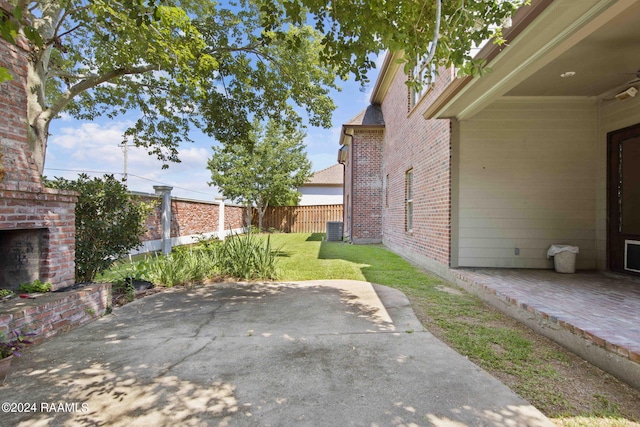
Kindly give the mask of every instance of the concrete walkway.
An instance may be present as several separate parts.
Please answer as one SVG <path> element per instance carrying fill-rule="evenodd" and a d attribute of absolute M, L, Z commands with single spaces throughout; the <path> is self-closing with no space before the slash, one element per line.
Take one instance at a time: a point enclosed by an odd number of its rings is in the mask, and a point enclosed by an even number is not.
<path fill-rule="evenodd" d="M 4 426 L 62 426 L 91 425 L 130 426 L 552 426 L 549 420 L 502 384 L 422 329 L 403 293 L 396 290 L 363 282 L 345 281 L 314 281 L 278 284 L 219 284 L 155 294 L 117 309 L 114 313 L 34 348 L 14 362 L 6 385 L 0 388 L 0 402 L 4 402 L 0 422 Z"/>

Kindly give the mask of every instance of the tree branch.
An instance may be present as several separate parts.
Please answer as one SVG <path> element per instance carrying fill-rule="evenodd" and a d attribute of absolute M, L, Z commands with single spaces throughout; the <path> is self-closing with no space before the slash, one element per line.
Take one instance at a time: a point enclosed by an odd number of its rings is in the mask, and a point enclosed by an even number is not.
<path fill-rule="evenodd" d="M 158 66 L 152 65 L 147 65 L 142 67 L 122 68 L 115 69 L 100 75 L 88 77 L 68 89 L 65 93 L 61 95 L 59 99 L 49 108 L 51 117 L 57 116 L 74 97 L 87 90 L 121 76 L 130 75 L 143 74 L 147 72 L 156 70 Z"/>

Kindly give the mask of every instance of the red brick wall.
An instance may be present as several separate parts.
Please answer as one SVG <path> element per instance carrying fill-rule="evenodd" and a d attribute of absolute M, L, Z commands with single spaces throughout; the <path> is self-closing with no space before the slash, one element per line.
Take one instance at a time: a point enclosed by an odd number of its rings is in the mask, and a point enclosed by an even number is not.
<path fill-rule="evenodd" d="M 24 333 L 36 333 L 36 337 L 31 339 L 38 343 L 58 333 L 64 332 L 102 316 L 111 305 L 111 284 L 92 284 L 79 289 L 58 293 L 48 293 L 40 296 L 34 300 L 19 300 L 15 299 L 4 303 L 0 317 L 0 334 L 9 335 L 11 331 L 18 330 Z"/>
<path fill-rule="evenodd" d="M 21 191 L 40 191 L 42 187 L 40 176 L 28 149 L 27 130 L 27 98 L 26 93 L 27 65 L 26 52 L 19 48 L 0 39 L 0 65 L 8 69 L 14 79 L 0 84 L 0 105 L 2 105 L 2 114 L 0 114 L 0 152 L 3 156 L 0 161 L 5 169 L 5 176 L 2 183 L 6 185 L 19 186 Z"/>
<path fill-rule="evenodd" d="M 0 233 L 4 230 L 37 229 L 45 229 L 39 275 L 40 280 L 51 283 L 53 290 L 74 284 L 75 268 L 75 214 L 76 192 L 48 189 L 43 187 L 40 176 L 31 155 L 27 137 L 27 119 L 26 78 L 27 52 L 0 39 L 0 65 L 8 69 L 14 79 L 0 84 L 0 103 L 2 110 L 0 117 L 0 161 L 5 173 L 4 179 L 0 181 Z M 20 284 L 4 284 L 12 287 Z"/>
<path fill-rule="evenodd" d="M 388 189 L 382 197 L 382 229 L 383 241 L 386 245 L 408 257 L 447 268 L 450 262 L 451 214 L 451 157 L 450 124 L 449 120 L 424 120 L 423 111 L 451 81 L 451 74 L 449 70 L 443 70 L 434 87 L 413 110 L 409 111 L 409 91 L 405 84 L 406 77 L 400 68 L 381 106 L 384 115 L 385 129 L 382 157 L 382 176 L 388 176 Z M 413 232 L 407 232 L 405 228 L 405 174 L 409 169 L 413 169 Z M 384 195 L 388 195 L 388 200 L 384 200 Z"/>
<path fill-rule="evenodd" d="M 377 243 L 382 241 L 382 156 L 384 131 L 380 129 L 373 130 L 361 129 L 356 129 L 350 146 L 351 156 L 349 167 L 351 169 L 350 176 L 353 180 L 352 187 L 349 192 L 350 197 L 352 222 L 351 220 L 350 238 L 353 243 Z"/>
<path fill-rule="evenodd" d="M 225 230 L 232 230 L 241 228 L 246 227 L 247 223 L 246 218 L 246 208 L 241 206 L 233 205 L 225 205 L 225 221 L 224 226 Z"/>
<path fill-rule="evenodd" d="M 209 202 L 172 198 L 171 214 L 171 237 L 189 236 L 204 233 L 218 232 L 219 224 L 219 207 L 217 202 Z M 161 239 L 161 199 L 157 196 L 141 196 L 142 201 L 148 203 L 155 203 L 154 211 L 146 220 L 147 233 L 141 238 L 144 241 Z M 236 229 L 245 227 L 246 220 L 244 207 L 233 205 L 225 205 L 224 213 L 225 219 L 224 230 Z"/>
<path fill-rule="evenodd" d="M 352 197 L 353 161 L 353 150 L 352 146 L 349 146 L 347 159 L 344 165 L 344 185 L 343 192 L 344 196 L 343 225 L 343 236 L 350 240 L 351 232 L 352 202 Z"/>

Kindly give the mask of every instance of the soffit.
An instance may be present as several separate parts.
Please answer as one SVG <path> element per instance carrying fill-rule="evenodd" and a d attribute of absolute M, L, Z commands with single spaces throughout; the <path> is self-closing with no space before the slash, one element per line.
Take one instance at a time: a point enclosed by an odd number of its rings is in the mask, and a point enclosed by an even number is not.
<path fill-rule="evenodd" d="M 545 96 L 599 98 L 611 97 L 618 91 L 626 89 L 625 84 L 634 79 L 635 73 L 640 67 L 640 0 L 556 0 L 489 64 L 492 72 L 480 78 L 474 78 L 433 115 L 437 117 L 456 117 L 460 119 L 469 118 L 502 96 Z M 575 76 L 563 79 L 560 74 L 574 70 Z"/>

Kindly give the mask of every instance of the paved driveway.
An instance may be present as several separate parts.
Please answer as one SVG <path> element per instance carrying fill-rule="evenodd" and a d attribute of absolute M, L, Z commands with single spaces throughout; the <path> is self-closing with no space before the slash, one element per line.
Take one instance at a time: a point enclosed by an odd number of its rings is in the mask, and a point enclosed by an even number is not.
<path fill-rule="evenodd" d="M 509 389 L 422 329 L 403 294 L 387 287 L 352 281 L 314 281 L 276 284 L 219 284 L 155 294 L 115 310 L 112 314 L 34 348 L 14 363 L 6 385 L 0 388 L 0 402 L 5 402 L 0 420 L 1 426 L 76 425 L 136 426 L 548 426 L 552 423 Z"/>

